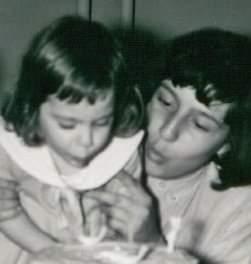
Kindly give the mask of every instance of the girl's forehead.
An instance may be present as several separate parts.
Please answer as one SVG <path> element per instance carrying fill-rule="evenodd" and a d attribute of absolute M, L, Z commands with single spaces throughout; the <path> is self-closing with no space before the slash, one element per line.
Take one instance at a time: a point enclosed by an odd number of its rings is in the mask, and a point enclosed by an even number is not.
<path fill-rule="evenodd" d="M 90 102 L 89 101 L 87 97 L 83 97 L 83 99 L 76 103 L 72 102 L 71 101 L 67 99 L 63 100 L 60 100 L 57 96 L 53 95 L 49 97 L 47 101 L 43 104 L 49 107 L 49 108 L 51 112 L 67 116 L 83 116 L 83 113 L 87 114 L 91 113 L 91 115 L 102 115 L 105 113 L 112 112 L 114 107 L 114 98 L 113 93 L 108 93 L 104 96 L 97 97 L 94 103 Z"/>
<path fill-rule="evenodd" d="M 72 103 L 76 103 L 82 100 L 83 99 L 87 99 L 92 104 L 98 101 L 104 100 L 108 97 L 110 97 L 114 95 L 114 90 L 115 90 L 113 86 L 100 86 L 94 83 L 89 84 L 84 81 L 80 78 L 81 79 L 69 80 L 65 80 L 65 81 L 58 89 L 54 94 L 51 94 L 51 97 L 55 96 L 59 98 L 59 99 L 63 101 L 67 101 Z"/>
<path fill-rule="evenodd" d="M 177 100 L 178 104 L 182 104 L 182 108 L 183 107 L 190 109 L 195 109 L 204 113 L 206 113 L 214 117 L 219 120 L 224 120 L 225 117 L 228 111 L 231 107 L 231 103 L 224 103 L 220 101 L 212 101 L 209 105 L 203 104 L 205 103 L 200 102 L 196 95 L 196 91 L 192 85 L 182 86 L 178 85 L 174 85 L 172 81 L 170 80 L 165 80 L 162 84 L 164 90 L 169 90 L 173 95 L 176 100 Z"/>

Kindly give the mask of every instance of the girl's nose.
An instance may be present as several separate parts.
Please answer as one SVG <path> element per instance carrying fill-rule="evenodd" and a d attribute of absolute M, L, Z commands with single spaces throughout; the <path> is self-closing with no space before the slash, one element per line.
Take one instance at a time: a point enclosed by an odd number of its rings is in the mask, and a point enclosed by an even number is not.
<path fill-rule="evenodd" d="M 164 120 L 162 125 L 160 128 L 160 135 L 164 140 L 169 141 L 175 141 L 179 138 L 183 124 L 181 123 L 184 122 L 183 118 L 182 118 L 177 115 L 170 120 Z"/>
<path fill-rule="evenodd" d="M 79 137 L 78 135 L 79 141 L 78 139 L 79 144 L 80 144 L 85 147 L 90 147 L 93 143 L 93 130 L 91 126 L 89 125 L 83 125 L 79 132 Z"/>

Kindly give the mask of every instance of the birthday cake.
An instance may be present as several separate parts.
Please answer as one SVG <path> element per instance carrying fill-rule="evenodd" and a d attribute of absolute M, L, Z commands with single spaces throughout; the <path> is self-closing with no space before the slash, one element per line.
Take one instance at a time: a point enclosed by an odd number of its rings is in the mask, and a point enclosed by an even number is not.
<path fill-rule="evenodd" d="M 47 251 L 46 254 L 41 257 L 33 259 L 32 264 L 62 263 L 59 259 L 63 260 L 64 264 L 82 263 L 85 264 L 154 264 L 158 263 L 165 264 L 196 264 L 200 262 L 195 258 L 182 251 L 176 250 L 169 254 L 165 246 L 158 246 L 151 244 L 120 243 L 116 242 L 102 242 L 95 245 L 86 246 L 80 245 L 65 246 L 56 248 L 53 248 L 52 252 Z M 53 262 L 53 259 L 57 259 L 57 261 Z M 58 258 L 54 257 L 58 254 Z"/>
<path fill-rule="evenodd" d="M 198 264 L 199 262 L 196 258 L 186 253 L 175 248 L 175 241 L 179 230 L 181 226 L 181 219 L 178 217 L 172 217 L 170 220 L 171 228 L 170 232 L 165 237 L 167 242 L 166 245 L 158 245 L 155 243 L 146 243 L 124 242 L 114 241 L 110 242 L 104 241 L 107 229 L 103 226 L 98 236 L 93 237 L 82 235 L 78 239 L 81 244 L 73 245 L 65 245 L 54 247 L 44 252 L 32 262 L 29 264 L 47 264 L 46 260 L 50 260 L 49 263 L 58 263 L 71 264 L 75 263 L 84 264 L 154 264 L 158 263 L 165 264 Z M 55 258 L 56 262 L 50 262 Z"/>

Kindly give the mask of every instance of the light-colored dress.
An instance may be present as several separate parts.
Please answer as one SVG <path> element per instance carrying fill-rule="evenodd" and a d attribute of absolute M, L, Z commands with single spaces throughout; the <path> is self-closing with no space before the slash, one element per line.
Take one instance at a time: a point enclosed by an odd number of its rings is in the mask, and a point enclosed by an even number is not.
<path fill-rule="evenodd" d="M 0 123 L 0 178 L 16 180 L 20 185 L 20 196 L 23 207 L 35 223 L 45 232 L 56 238 L 62 238 L 67 233 L 72 231 L 72 225 L 82 228 L 83 219 L 78 197 L 78 191 L 83 191 L 97 188 L 105 184 L 118 173 L 121 169 L 126 168 L 129 170 L 140 171 L 138 159 L 137 150 L 143 136 L 142 130 L 130 138 L 114 138 L 107 148 L 95 158 L 89 165 L 73 175 L 64 176 L 59 174 L 54 164 L 46 146 L 36 147 L 30 147 L 25 145 L 22 141 L 15 133 L 6 131 L 2 121 Z M 0 264 L 9 264 L 16 263 L 20 264 L 27 263 L 28 254 L 1 233 L 0 234 Z M 74 217 L 74 221 L 70 221 L 61 205 L 61 199 L 65 199 Z"/>

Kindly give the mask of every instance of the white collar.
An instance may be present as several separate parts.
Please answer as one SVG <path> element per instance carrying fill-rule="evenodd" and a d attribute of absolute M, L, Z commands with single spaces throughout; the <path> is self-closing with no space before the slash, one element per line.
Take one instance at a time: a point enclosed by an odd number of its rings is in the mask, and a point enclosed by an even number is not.
<path fill-rule="evenodd" d="M 102 185 L 108 181 L 122 169 L 133 154 L 137 149 L 143 137 L 143 131 L 141 131 L 129 138 L 114 138 L 108 147 L 99 155 L 86 167 L 82 169 L 78 172 L 70 176 L 65 176 L 59 175 L 54 165 L 48 149 L 46 146 L 36 147 L 32 147 L 25 145 L 21 139 L 13 132 L 6 131 L 2 122 L 0 122 L 0 143 L 14 162 L 16 162 L 18 166 L 30 175 L 47 184 L 59 187 L 70 187 L 79 190 L 86 190 L 96 188 Z"/>

